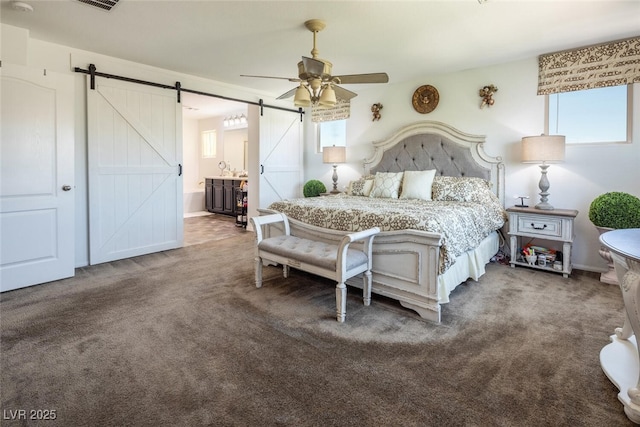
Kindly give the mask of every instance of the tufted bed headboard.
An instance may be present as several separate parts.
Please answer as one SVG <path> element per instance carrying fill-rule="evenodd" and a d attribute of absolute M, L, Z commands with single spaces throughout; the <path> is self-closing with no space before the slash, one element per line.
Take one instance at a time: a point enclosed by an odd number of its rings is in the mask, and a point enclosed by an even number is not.
<path fill-rule="evenodd" d="M 444 123 L 433 121 L 423 121 L 406 126 L 384 141 L 374 142 L 374 155 L 364 161 L 364 174 L 374 174 L 378 172 L 399 172 L 407 170 L 423 170 L 436 169 L 439 175 L 483 178 L 491 182 L 493 190 L 504 206 L 504 165 L 501 157 L 490 157 L 484 152 L 483 145 L 485 136 L 466 134 Z"/>

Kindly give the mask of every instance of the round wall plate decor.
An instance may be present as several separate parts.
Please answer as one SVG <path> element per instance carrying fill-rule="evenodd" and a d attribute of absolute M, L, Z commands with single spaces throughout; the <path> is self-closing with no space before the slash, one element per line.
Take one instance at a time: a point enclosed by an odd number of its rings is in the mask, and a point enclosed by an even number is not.
<path fill-rule="evenodd" d="M 423 85 L 416 89 L 413 95 L 412 100 L 412 104 L 415 110 L 420 113 L 424 114 L 432 112 L 437 106 L 439 101 L 439 94 L 436 88 L 430 85 Z"/>

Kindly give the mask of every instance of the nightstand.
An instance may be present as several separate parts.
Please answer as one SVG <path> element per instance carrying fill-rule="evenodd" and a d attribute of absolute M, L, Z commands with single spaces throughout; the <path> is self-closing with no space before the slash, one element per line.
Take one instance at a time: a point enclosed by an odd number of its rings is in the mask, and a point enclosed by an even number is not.
<path fill-rule="evenodd" d="M 577 210 L 556 209 L 552 210 L 543 210 L 532 208 L 509 207 L 507 211 L 509 216 L 509 228 L 511 255 L 510 265 L 513 269 L 517 265 L 563 274 L 566 279 L 572 270 L 571 257 L 572 244 L 574 236 L 574 220 L 578 214 Z M 522 238 L 529 238 L 529 242 L 534 239 L 543 239 L 562 243 L 562 270 L 554 269 L 552 265 L 541 266 L 527 264 L 519 252 L 522 242 Z"/>

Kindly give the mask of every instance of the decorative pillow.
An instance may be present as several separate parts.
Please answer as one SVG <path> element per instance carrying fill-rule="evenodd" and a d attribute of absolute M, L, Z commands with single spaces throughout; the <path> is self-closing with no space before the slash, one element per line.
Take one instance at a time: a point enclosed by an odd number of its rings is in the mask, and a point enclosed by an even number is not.
<path fill-rule="evenodd" d="M 405 171 L 403 177 L 401 194 L 399 198 L 402 199 L 411 199 L 432 200 L 432 185 L 436 171 L 434 168 L 434 170 L 420 171 Z"/>
<path fill-rule="evenodd" d="M 371 189 L 370 197 L 375 198 L 393 198 L 397 199 L 399 197 L 400 187 L 403 176 L 403 172 L 394 173 L 390 172 L 378 172 L 375 176 L 372 191 Z"/>
<path fill-rule="evenodd" d="M 433 181 L 432 188 L 432 199 L 438 201 L 472 201 L 481 202 L 485 201 L 489 198 L 495 197 L 491 190 L 491 183 L 484 179 L 472 177 L 460 177 L 436 176 Z"/>
<path fill-rule="evenodd" d="M 349 194 L 355 196 L 363 196 L 368 197 L 372 189 L 374 181 L 373 179 L 363 179 L 365 178 L 354 181 L 352 181 Z"/>

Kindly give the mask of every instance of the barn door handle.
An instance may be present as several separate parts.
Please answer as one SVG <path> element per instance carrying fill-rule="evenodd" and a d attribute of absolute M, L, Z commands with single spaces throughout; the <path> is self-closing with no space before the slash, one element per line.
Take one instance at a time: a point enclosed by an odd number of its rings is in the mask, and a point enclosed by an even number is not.
<path fill-rule="evenodd" d="M 182 174 L 182 165 L 180 164 L 178 164 L 178 168 L 179 172 L 178 171 L 178 176 L 181 176 Z"/>
<path fill-rule="evenodd" d="M 261 176 L 264 172 L 264 167 L 261 163 L 260 167 L 261 169 L 260 174 Z"/>

